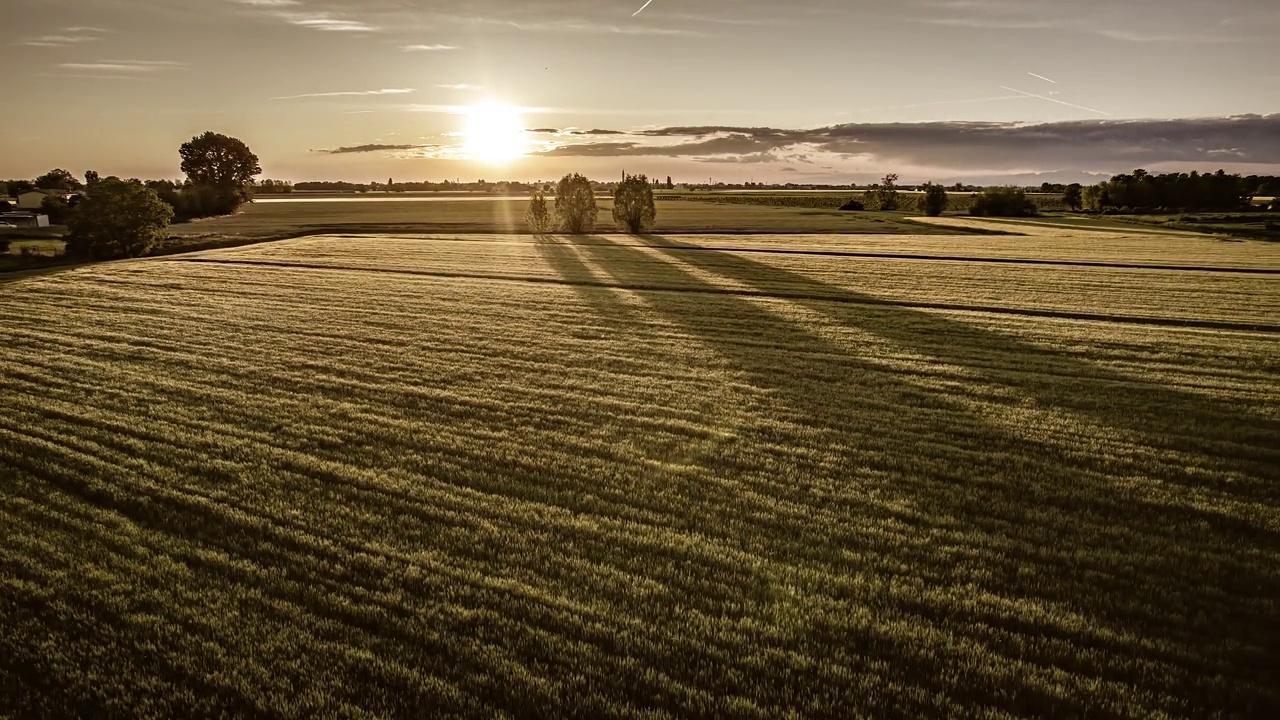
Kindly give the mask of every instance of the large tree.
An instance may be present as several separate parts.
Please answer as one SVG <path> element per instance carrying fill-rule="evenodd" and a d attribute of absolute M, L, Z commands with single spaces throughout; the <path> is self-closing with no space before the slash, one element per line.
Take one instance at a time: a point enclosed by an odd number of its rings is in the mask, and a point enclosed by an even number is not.
<path fill-rule="evenodd" d="M 72 191 L 80 189 L 82 185 L 74 175 L 65 169 L 58 168 L 36 178 L 34 182 L 37 189 L 51 190 Z"/>
<path fill-rule="evenodd" d="M 929 216 L 934 217 L 940 216 L 946 209 L 948 202 L 948 194 L 942 185 L 930 182 L 923 185 L 923 193 L 920 197 L 919 204 L 920 210 Z"/>
<path fill-rule="evenodd" d="M 628 176 L 615 188 L 614 196 L 613 217 L 619 229 L 635 234 L 652 227 L 656 214 L 652 186 L 646 175 Z"/>
<path fill-rule="evenodd" d="M 575 173 L 563 177 L 557 185 L 555 199 L 555 209 L 564 231 L 573 234 L 589 233 L 594 230 L 598 214 L 598 210 L 591 182 L 584 176 Z"/>
<path fill-rule="evenodd" d="M 153 191 L 138 182 L 124 181 L 117 178 L 106 178 L 97 182 L 81 202 L 68 221 L 69 231 L 66 240 L 67 255 L 96 259 L 110 259 L 143 256 L 163 238 L 173 214 L 172 208 Z"/>
<path fill-rule="evenodd" d="M 242 140 L 211 132 L 206 132 L 181 145 L 180 152 L 182 160 L 181 168 L 192 185 L 216 187 L 224 191 L 233 192 L 243 200 L 249 199 L 254 177 L 262 172 L 258 158 Z"/>

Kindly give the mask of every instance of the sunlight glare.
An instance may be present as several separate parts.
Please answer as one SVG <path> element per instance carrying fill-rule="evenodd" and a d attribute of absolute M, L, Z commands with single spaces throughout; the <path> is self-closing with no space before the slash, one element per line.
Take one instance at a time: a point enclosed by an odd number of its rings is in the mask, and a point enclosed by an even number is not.
<path fill-rule="evenodd" d="M 518 109 L 491 99 L 467 108 L 467 121 L 464 133 L 464 150 L 469 159 L 490 164 L 503 164 L 523 156 L 526 152 L 525 130 Z"/>

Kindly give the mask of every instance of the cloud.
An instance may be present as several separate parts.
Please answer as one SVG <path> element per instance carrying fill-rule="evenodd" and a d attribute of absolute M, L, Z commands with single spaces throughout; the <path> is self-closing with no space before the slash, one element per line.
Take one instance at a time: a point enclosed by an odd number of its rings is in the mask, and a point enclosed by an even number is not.
<path fill-rule="evenodd" d="M 276 16 L 295 26 L 331 32 L 370 33 L 379 32 L 380 28 L 369 25 L 364 22 L 337 17 L 328 12 L 283 12 Z"/>
<path fill-rule="evenodd" d="M 531 32 L 598 35 L 605 34 L 631 35 L 680 36 L 702 36 L 703 33 L 687 29 L 666 27 L 636 23 L 621 25 L 580 19 L 526 20 L 517 20 L 477 16 L 467 17 L 452 15 L 440 15 L 436 18 L 442 21 L 465 25 Z"/>
<path fill-rule="evenodd" d="M 313 98 L 342 97 L 357 96 L 376 96 L 409 94 L 416 91 L 410 88 L 392 88 L 390 89 L 367 90 L 361 91 L 346 91 L 311 93 L 288 96 L 273 97 L 272 100 L 287 100 Z"/>
<path fill-rule="evenodd" d="M 435 85 L 436 88 L 460 91 L 473 90 L 477 90 L 482 88 L 482 86 L 464 83 L 460 83 L 456 84 L 439 84 Z"/>
<path fill-rule="evenodd" d="M 312 152 L 324 154 L 349 154 L 366 153 L 390 151 L 401 151 L 432 148 L 437 146 L 432 145 L 412 144 L 394 145 L 384 144 L 368 144 L 348 147 L 340 147 L 335 149 L 317 150 Z"/>
<path fill-rule="evenodd" d="M 534 129 L 529 129 L 525 131 L 533 134 L 559 134 L 561 130 L 554 128 L 538 128 Z"/>
<path fill-rule="evenodd" d="M 460 49 L 456 46 L 439 44 L 413 44 L 401 46 L 401 50 L 405 52 L 433 52 L 450 51 Z"/>
<path fill-rule="evenodd" d="M 781 152 L 861 158 L 921 167 L 1015 171 L 1071 167 L 1093 170 L 1120 170 L 1147 165 L 1222 161 L 1226 147 L 1233 162 L 1280 164 L 1280 114 L 1173 120 L 1090 120 L 1036 124 L 987 122 L 857 123 L 810 129 L 749 128 L 724 126 L 676 127 L 636 131 L 630 135 L 637 140 L 561 144 L 538 154 L 553 157 L 668 157 L 723 162 L 771 162 L 765 156 Z"/>
<path fill-rule="evenodd" d="M 1159 43 L 1194 44 L 1226 44 L 1242 42 L 1246 39 L 1238 36 L 1224 36 L 1193 34 L 1163 34 L 1128 31 L 1113 29 L 1096 30 L 1096 34 L 1109 39 L 1124 42 L 1144 44 Z"/>
<path fill-rule="evenodd" d="M 618 135 L 625 135 L 626 133 L 620 131 L 603 129 L 591 129 L 593 130 L 579 131 L 575 130 L 568 133 L 572 135 L 585 136 Z"/>
<path fill-rule="evenodd" d="M 101 40 L 103 35 L 110 33 L 110 31 L 102 28 L 83 26 L 61 28 L 57 33 L 30 38 L 17 44 L 30 47 L 63 47 Z"/>
<path fill-rule="evenodd" d="M 185 68 L 185 63 L 173 61 L 113 60 L 103 60 L 98 62 L 86 63 L 64 63 L 57 65 L 60 69 L 84 73 L 149 74 Z"/>
<path fill-rule="evenodd" d="M 229 0 L 233 3 L 255 7 L 271 8 L 299 6 L 302 3 L 298 0 Z"/>

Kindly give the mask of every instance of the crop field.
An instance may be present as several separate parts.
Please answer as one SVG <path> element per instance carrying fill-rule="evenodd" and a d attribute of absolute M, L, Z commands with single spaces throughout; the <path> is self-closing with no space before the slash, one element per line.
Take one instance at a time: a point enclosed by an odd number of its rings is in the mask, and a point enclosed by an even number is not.
<path fill-rule="evenodd" d="M 171 226 L 170 233 L 176 247 L 201 243 L 222 244 L 229 240 L 275 238 L 339 232 L 388 233 L 527 233 L 525 218 L 528 202 L 521 198 L 494 198 L 482 200 L 450 200 L 428 201 L 407 199 L 335 201 L 331 199 L 250 204 L 236 215 Z M 701 233 L 710 228 L 733 233 L 870 233 L 957 234 L 961 230 L 919 224 L 904 215 L 881 213 L 848 213 L 822 209 L 673 202 L 660 204 L 654 232 Z M 611 200 L 599 198 L 599 230 L 613 228 Z"/>
<path fill-rule="evenodd" d="M 0 285 L 0 689 L 13 717 L 868 717 L 1277 717 L 1280 700 L 1280 245 L 1031 226 L 1028 237 L 716 234 L 563 238 L 511 235 L 329 236 L 82 267 Z"/>

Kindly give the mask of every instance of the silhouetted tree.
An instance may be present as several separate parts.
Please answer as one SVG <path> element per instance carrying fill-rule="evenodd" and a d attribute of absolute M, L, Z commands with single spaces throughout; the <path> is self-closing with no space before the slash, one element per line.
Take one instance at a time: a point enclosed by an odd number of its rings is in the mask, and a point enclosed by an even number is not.
<path fill-rule="evenodd" d="M 1071 211 L 1079 211 L 1083 206 L 1083 186 L 1078 183 L 1073 183 L 1065 187 L 1063 194 L 1063 202 Z"/>
<path fill-rule="evenodd" d="M 671 176 L 667 176 L 666 181 L 666 189 L 671 190 L 675 187 Z"/>
<path fill-rule="evenodd" d="M 555 198 L 555 209 L 564 231 L 573 234 L 589 233 L 594 230 L 598 214 L 598 210 L 591 182 L 584 176 L 576 173 L 562 177 L 557 186 Z"/>
<path fill-rule="evenodd" d="M 934 183 L 930 182 L 923 185 L 923 194 L 920 198 L 920 210 L 929 216 L 934 217 L 940 216 L 946 209 L 948 201 L 948 196 L 944 187 Z"/>
<path fill-rule="evenodd" d="M 80 189 L 82 185 L 74 175 L 67 170 L 59 168 L 40 176 L 35 179 L 35 185 L 37 189 L 50 190 L 57 190 L 69 192 Z"/>
<path fill-rule="evenodd" d="M 895 211 L 899 208 L 900 202 L 896 184 L 899 178 L 898 174 L 888 174 L 883 179 L 881 183 L 873 185 L 866 194 L 866 203 L 874 209 L 884 211 Z"/>
<path fill-rule="evenodd" d="M 653 190 L 648 178 L 644 174 L 636 176 L 628 176 L 615 188 L 614 195 L 613 218 L 619 228 L 634 234 L 650 228 L 656 218 Z"/>
<path fill-rule="evenodd" d="M 1034 202 L 1027 198 L 1026 193 L 1023 189 L 1015 187 L 998 187 L 987 189 L 975 197 L 970 209 L 970 214 L 976 216 L 1007 217 L 1022 217 L 1038 215 L 1038 211 Z"/>
<path fill-rule="evenodd" d="M 85 172 L 85 186 L 90 187 L 95 184 L 101 179 L 99 174 L 97 171 L 89 170 Z"/>
<path fill-rule="evenodd" d="M 535 189 L 531 195 L 528 209 L 526 213 L 526 220 L 531 230 L 536 234 L 542 235 L 550 231 L 552 221 L 543 190 Z"/>
<path fill-rule="evenodd" d="M 6 182 L 9 195 L 15 197 L 22 194 L 33 191 L 37 189 L 35 184 L 28 180 L 11 180 Z"/>
<path fill-rule="evenodd" d="M 66 198 L 59 196 L 47 196 L 42 200 L 40 208 L 42 212 L 48 216 L 51 224 L 58 225 L 65 225 L 68 221 L 72 213 L 73 204 Z"/>
<path fill-rule="evenodd" d="M 203 189 L 200 202 L 192 204 L 208 214 L 228 214 L 235 211 L 241 203 L 251 199 L 253 178 L 261 172 L 258 158 L 242 140 L 211 132 L 206 132 L 181 145 L 180 152 L 182 160 L 181 169 L 187 175 L 189 184 L 194 188 Z"/>
<path fill-rule="evenodd" d="M 66 239 L 66 251 L 67 255 L 99 259 L 107 259 L 143 256 L 164 237 L 164 233 L 173 215 L 173 210 L 152 190 L 137 182 L 123 181 L 116 178 L 108 178 L 99 181 L 81 203 L 69 221 L 69 233 Z"/>

